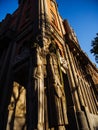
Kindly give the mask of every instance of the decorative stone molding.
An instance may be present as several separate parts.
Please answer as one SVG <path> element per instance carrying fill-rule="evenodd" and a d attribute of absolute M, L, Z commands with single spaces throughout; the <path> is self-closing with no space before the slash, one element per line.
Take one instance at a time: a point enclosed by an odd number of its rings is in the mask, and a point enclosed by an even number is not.
<path fill-rule="evenodd" d="M 66 59 L 60 56 L 60 60 L 61 68 L 64 73 L 66 73 L 66 71 L 68 68 L 68 64 L 66 60 L 64 60 Z"/>

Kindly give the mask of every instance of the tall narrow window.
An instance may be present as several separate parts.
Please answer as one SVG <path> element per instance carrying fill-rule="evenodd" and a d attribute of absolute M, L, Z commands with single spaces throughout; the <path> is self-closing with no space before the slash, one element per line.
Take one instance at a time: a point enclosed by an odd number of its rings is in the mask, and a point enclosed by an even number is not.
<path fill-rule="evenodd" d="M 58 25 L 57 21 L 56 16 L 51 9 L 51 14 L 52 22 L 57 28 L 58 26 Z"/>
<path fill-rule="evenodd" d="M 53 0 L 50 1 L 52 7 L 55 7 L 55 4 Z"/>
<path fill-rule="evenodd" d="M 52 23 L 56 24 L 55 23 L 55 15 L 52 10 L 51 13 Z"/>

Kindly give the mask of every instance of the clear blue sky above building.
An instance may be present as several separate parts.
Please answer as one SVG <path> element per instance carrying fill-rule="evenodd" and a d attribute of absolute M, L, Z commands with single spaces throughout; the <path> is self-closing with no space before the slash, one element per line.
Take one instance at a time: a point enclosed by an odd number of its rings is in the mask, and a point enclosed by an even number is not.
<path fill-rule="evenodd" d="M 83 51 L 87 53 L 88 56 L 94 64 L 95 62 L 96 64 L 94 56 L 90 53 L 91 45 L 91 41 L 96 37 L 96 33 L 98 33 L 98 0 L 56 0 L 58 4 L 58 6 L 59 12 L 63 19 L 67 19 L 69 22 L 71 26 L 74 30 L 76 34 L 79 41 L 81 47 Z M 11 13 L 12 14 L 18 6 L 18 0 L 0 0 L 0 22 L 5 17 L 7 13 Z M 97 66 L 98 68 L 98 63 Z M 33 2 L 32 4 L 34 4 Z"/>

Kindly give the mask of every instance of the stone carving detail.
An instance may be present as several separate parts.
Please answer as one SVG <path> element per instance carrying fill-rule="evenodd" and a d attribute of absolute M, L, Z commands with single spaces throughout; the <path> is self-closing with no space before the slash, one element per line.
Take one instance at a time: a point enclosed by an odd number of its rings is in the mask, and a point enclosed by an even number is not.
<path fill-rule="evenodd" d="M 25 88 L 16 82 L 14 82 L 13 85 L 13 92 L 12 94 L 10 103 L 8 107 L 9 113 L 8 117 L 7 130 L 26 130 L 26 121 L 25 117 L 26 113 L 26 92 Z"/>
<path fill-rule="evenodd" d="M 61 68 L 64 73 L 66 73 L 67 68 L 68 70 L 68 65 L 66 60 L 64 59 L 66 58 L 64 58 L 60 56 L 59 56 Z"/>
<path fill-rule="evenodd" d="M 32 86 L 31 86 L 33 89 L 32 94 L 33 96 L 32 107 L 34 110 L 34 114 L 32 118 L 33 121 L 34 119 L 34 128 L 37 130 L 42 130 L 46 129 L 45 127 L 47 124 L 47 129 L 51 128 L 61 130 L 65 130 L 65 125 L 69 122 L 67 121 L 66 106 L 66 102 L 64 88 L 61 77 L 60 72 L 60 67 L 58 62 L 58 58 L 56 54 L 56 48 L 51 46 L 51 43 L 47 50 L 48 54 L 45 54 L 48 56 L 43 55 L 43 49 L 45 48 L 41 48 L 37 43 L 36 46 L 32 49 L 36 49 L 34 51 L 34 56 L 36 59 L 35 63 L 33 65 L 32 82 Z M 8 107 L 9 113 L 8 117 L 7 130 L 26 130 L 26 92 L 25 88 L 16 82 L 14 82 L 13 85 L 13 92 L 12 94 L 10 103 Z M 46 62 L 44 62 L 42 61 L 46 60 Z"/>
<path fill-rule="evenodd" d="M 50 127 L 59 126 L 57 127 L 61 130 L 63 129 L 63 130 L 65 129 L 64 125 L 68 123 L 66 113 L 66 103 L 64 90 L 63 86 L 61 82 L 60 71 L 59 73 L 58 59 L 57 57 L 55 48 L 52 47 L 51 49 L 51 47 L 49 48 L 50 52 L 47 56 L 47 67 L 49 79 L 48 78 L 49 82 L 48 87 L 48 91 L 49 95 L 48 93 L 49 107 L 48 106 L 49 110 L 49 115 L 50 123 Z"/>

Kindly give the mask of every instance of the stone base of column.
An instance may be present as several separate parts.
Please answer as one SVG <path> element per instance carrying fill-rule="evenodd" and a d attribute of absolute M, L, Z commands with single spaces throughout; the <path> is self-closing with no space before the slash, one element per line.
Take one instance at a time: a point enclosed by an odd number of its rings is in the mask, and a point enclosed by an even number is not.
<path fill-rule="evenodd" d="M 38 123 L 37 128 L 37 130 L 44 130 L 44 126 L 43 128 L 44 125 L 40 123 Z"/>
<path fill-rule="evenodd" d="M 83 111 L 79 111 L 77 112 L 76 113 L 77 117 L 79 126 L 79 130 L 90 130 L 89 126 L 88 125 L 87 119 L 84 112 Z"/>
<path fill-rule="evenodd" d="M 90 113 L 87 107 L 83 107 L 83 109 L 87 119 L 89 127 L 90 127 L 90 130 L 95 130 L 96 129 L 97 130 L 98 128 L 98 115 L 94 115 Z"/>
<path fill-rule="evenodd" d="M 58 126 L 58 128 L 56 129 L 61 130 L 66 130 L 65 126 Z"/>

